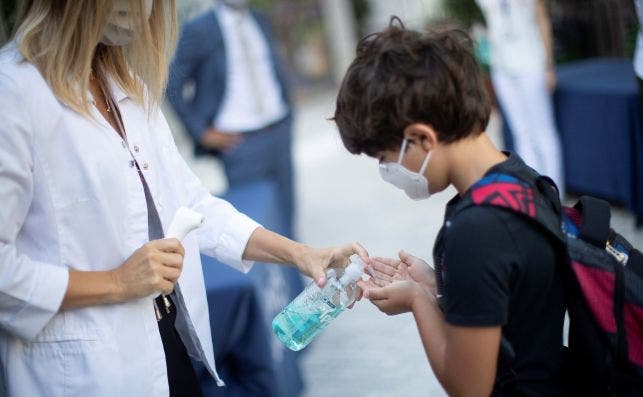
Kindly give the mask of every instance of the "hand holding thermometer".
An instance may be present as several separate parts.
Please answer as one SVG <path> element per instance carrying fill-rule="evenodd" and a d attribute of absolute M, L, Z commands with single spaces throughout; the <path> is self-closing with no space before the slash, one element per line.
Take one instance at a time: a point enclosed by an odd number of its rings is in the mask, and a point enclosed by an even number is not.
<path fill-rule="evenodd" d="M 168 238 L 175 238 L 181 241 L 185 238 L 188 233 L 196 229 L 202 225 L 204 219 L 203 215 L 186 207 L 180 207 L 175 214 L 165 237 Z M 163 296 L 163 301 L 167 312 L 169 313 L 170 302 L 164 294 Z M 160 313 L 156 307 L 157 313 L 157 319 L 160 317 Z"/>

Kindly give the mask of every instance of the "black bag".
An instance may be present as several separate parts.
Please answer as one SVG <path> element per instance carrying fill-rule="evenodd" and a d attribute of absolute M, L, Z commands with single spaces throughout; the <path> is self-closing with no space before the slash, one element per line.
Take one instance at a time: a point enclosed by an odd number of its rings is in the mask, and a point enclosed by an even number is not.
<path fill-rule="evenodd" d="M 569 343 L 566 375 L 571 395 L 588 396 L 643 396 L 643 255 L 610 227 L 610 207 L 605 201 L 585 196 L 573 207 L 561 207 L 555 185 L 549 178 L 541 176 L 515 175 L 493 173 L 476 182 L 458 205 L 458 211 L 473 205 L 489 205 L 502 208 L 527 218 L 539 225 L 558 243 L 561 249 L 567 310 L 570 318 Z M 511 368 L 508 372 L 499 376 L 507 386 L 511 384 Z"/>

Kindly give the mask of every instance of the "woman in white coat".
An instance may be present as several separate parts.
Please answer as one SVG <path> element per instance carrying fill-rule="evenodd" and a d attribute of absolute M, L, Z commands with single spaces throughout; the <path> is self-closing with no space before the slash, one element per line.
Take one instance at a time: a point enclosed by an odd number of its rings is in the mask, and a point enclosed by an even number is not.
<path fill-rule="evenodd" d="M 175 5 L 173 0 L 29 0 L 14 40 L 0 52 L 0 396 L 130 396 L 201 395 L 189 357 L 201 361 L 222 385 L 215 369 L 207 306 L 199 253 L 210 255 L 241 270 L 248 271 L 253 260 L 293 264 L 323 285 L 325 267 L 346 265 L 350 254 L 368 255 L 357 243 L 330 249 L 314 249 L 272 233 L 233 208 L 229 203 L 211 196 L 179 155 L 166 121 L 157 106 L 162 96 L 175 33 Z M 204 215 L 204 225 L 181 242 L 162 237 L 178 207 L 186 206 Z"/>

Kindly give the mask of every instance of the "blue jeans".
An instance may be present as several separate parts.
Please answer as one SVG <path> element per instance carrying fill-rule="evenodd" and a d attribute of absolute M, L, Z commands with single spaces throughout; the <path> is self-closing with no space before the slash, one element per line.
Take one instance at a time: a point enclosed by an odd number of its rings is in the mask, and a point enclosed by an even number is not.
<path fill-rule="evenodd" d="M 243 134 L 244 139 L 242 143 L 233 150 L 221 156 L 230 188 L 262 179 L 275 183 L 278 193 L 278 198 L 280 226 L 276 231 L 290 238 L 294 238 L 294 189 L 292 155 L 292 117 L 288 116 L 281 121 L 261 129 L 249 132 Z"/>

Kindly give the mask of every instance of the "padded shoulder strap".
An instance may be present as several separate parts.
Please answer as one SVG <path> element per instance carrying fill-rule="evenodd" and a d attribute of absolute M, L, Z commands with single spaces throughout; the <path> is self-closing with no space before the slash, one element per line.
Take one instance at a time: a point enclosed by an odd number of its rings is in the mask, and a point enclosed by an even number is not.
<path fill-rule="evenodd" d="M 567 242 L 561 229 L 560 204 L 555 186 L 544 177 L 538 177 L 531 180 L 525 180 L 516 176 L 502 173 L 494 173 L 486 176 L 474 184 L 466 195 L 462 197 L 455 210 L 454 215 L 468 207 L 485 205 L 498 207 L 515 213 L 540 225 L 559 242 Z"/>
<path fill-rule="evenodd" d="M 627 265 L 639 278 L 643 280 L 643 253 L 637 249 L 632 249 L 629 255 L 629 259 Z"/>
<path fill-rule="evenodd" d="M 558 188 L 554 181 L 549 177 L 540 175 L 536 178 L 535 183 L 538 190 L 547 199 L 558 216 L 561 216 L 562 212 L 562 209 L 560 201 L 560 193 Z"/>
<path fill-rule="evenodd" d="M 574 207 L 582 214 L 582 221 L 580 227 L 580 238 L 602 249 L 604 248 L 609 237 L 610 231 L 610 209 L 609 205 L 606 201 L 596 198 L 588 196 L 582 196 L 579 201 Z"/>

